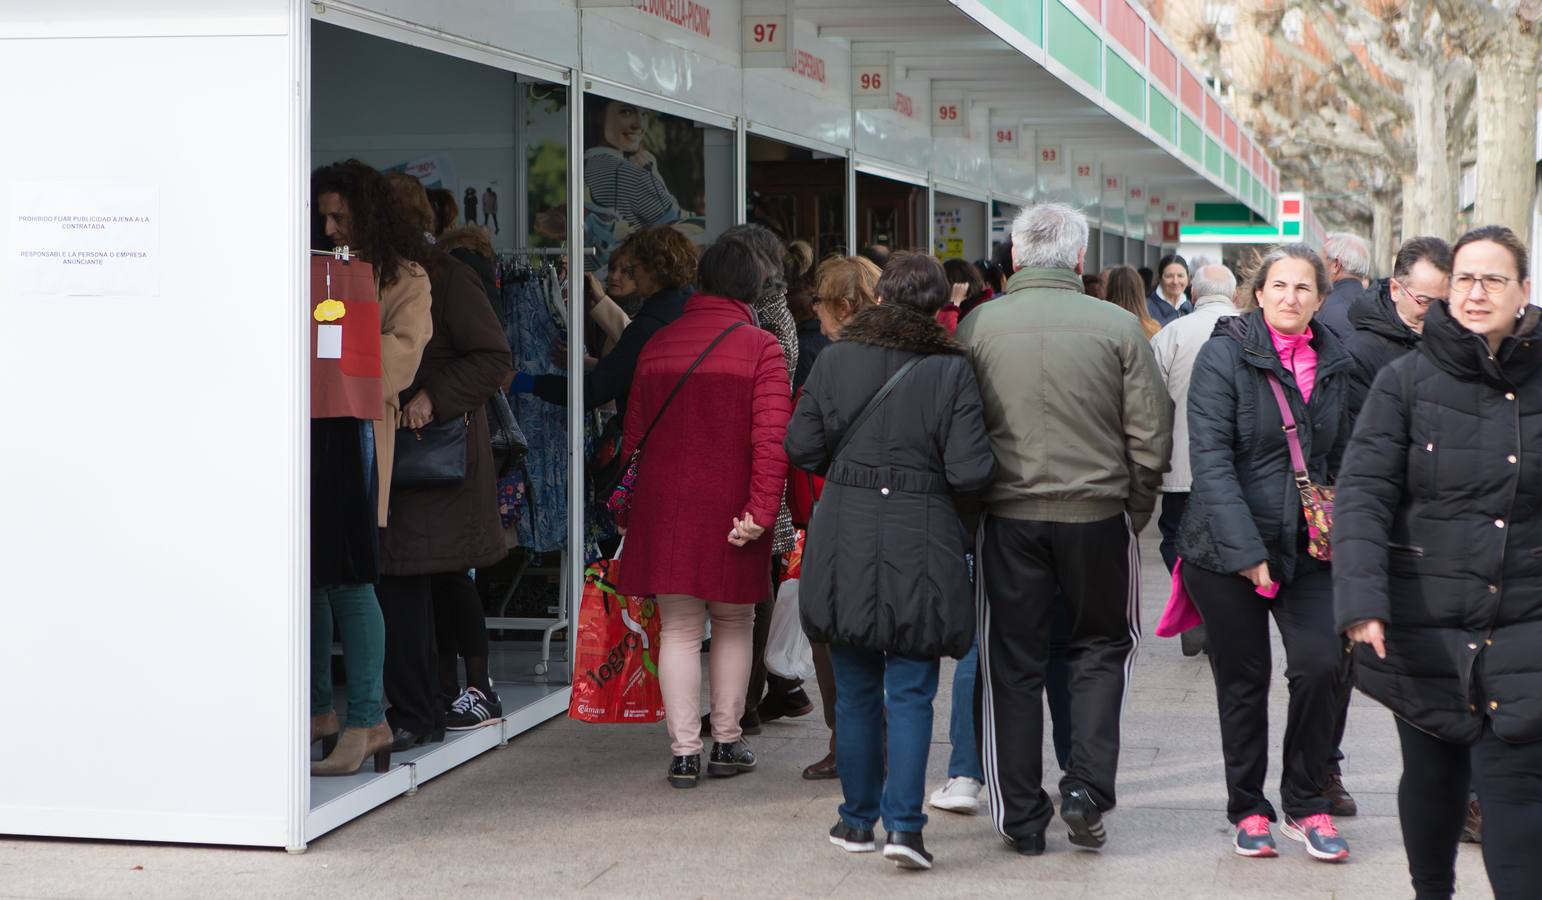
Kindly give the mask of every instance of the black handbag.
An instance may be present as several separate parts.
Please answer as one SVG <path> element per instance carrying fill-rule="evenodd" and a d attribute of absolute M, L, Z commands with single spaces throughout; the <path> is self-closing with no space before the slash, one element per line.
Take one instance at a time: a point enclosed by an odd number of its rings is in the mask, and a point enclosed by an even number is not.
<path fill-rule="evenodd" d="M 447 421 L 434 423 L 419 429 L 399 428 L 397 434 L 391 486 L 398 488 L 455 486 L 465 481 L 467 470 L 471 413 Z"/>
<path fill-rule="evenodd" d="M 489 426 L 494 468 L 497 478 L 506 477 L 522 466 L 528 452 L 528 444 L 505 394 L 499 389 L 487 401 L 486 410 Z"/>

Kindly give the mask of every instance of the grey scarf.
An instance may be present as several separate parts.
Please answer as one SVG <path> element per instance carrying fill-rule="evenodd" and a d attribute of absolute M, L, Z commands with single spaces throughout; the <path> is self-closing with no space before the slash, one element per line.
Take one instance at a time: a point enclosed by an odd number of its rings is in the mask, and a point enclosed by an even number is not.
<path fill-rule="evenodd" d="M 799 351 L 797 327 L 786 300 L 787 292 L 785 284 L 778 280 L 771 284 L 752 305 L 759 327 L 771 333 L 779 342 L 787 365 L 789 392 L 797 365 Z M 793 550 L 796 545 L 796 534 L 786 502 L 784 489 L 784 497 L 779 509 L 773 533 L 773 554 L 781 554 Z"/>

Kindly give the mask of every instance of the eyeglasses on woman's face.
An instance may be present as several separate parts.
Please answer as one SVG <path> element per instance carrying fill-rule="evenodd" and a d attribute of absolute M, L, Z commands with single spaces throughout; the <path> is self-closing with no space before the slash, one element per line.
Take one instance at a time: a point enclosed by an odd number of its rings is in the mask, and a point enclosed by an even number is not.
<path fill-rule="evenodd" d="M 1475 275 L 1470 273 L 1461 273 L 1453 276 L 1451 286 L 1454 292 L 1461 294 L 1468 294 L 1475 284 L 1480 284 L 1485 293 L 1492 295 L 1502 294 L 1510 284 L 1514 283 L 1517 279 L 1507 276 L 1495 274 Z"/>

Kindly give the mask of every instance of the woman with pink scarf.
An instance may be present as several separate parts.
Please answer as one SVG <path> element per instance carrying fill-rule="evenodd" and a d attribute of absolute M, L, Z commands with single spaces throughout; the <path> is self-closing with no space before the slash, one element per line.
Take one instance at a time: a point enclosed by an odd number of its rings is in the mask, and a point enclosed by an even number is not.
<path fill-rule="evenodd" d="M 1264 258 L 1250 285 L 1260 309 L 1221 321 L 1198 355 L 1191 378 L 1188 411 L 1193 488 L 1178 538 L 1182 582 L 1207 625 L 1217 693 L 1234 852 L 1247 857 L 1277 856 L 1271 825 L 1278 819 L 1264 789 L 1269 753 L 1270 618 L 1276 622 L 1285 646 L 1290 697 L 1281 763 L 1282 834 L 1304 843 L 1311 857 L 1329 862 L 1347 859 L 1350 849 L 1337 830 L 1323 792 L 1329 759 L 1334 750 L 1335 717 L 1347 686 L 1342 639 L 1335 628 L 1331 569 L 1322 546 L 1313 546 L 1302 504 L 1301 483 L 1331 484 L 1349 434 L 1342 422 L 1351 357 L 1329 329 L 1312 325 L 1331 286 L 1323 263 L 1312 248 L 1298 244 L 1279 247 Z"/>

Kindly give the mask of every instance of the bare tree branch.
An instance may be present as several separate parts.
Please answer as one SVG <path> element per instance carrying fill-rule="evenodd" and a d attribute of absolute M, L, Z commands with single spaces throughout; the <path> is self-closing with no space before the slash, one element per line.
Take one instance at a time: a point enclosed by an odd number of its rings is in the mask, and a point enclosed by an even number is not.
<path fill-rule="evenodd" d="M 1407 101 L 1372 76 L 1344 38 L 1339 23 L 1323 5 L 1326 0 L 1288 0 L 1291 6 L 1300 10 L 1315 22 L 1322 22 L 1326 27 L 1315 28 L 1314 33 L 1331 55 L 1334 63 L 1333 71 L 1338 79 L 1338 87 L 1349 95 L 1358 105 L 1367 110 L 1385 109 L 1397 116 L 1407 116 L 1409 112 Z"/>

